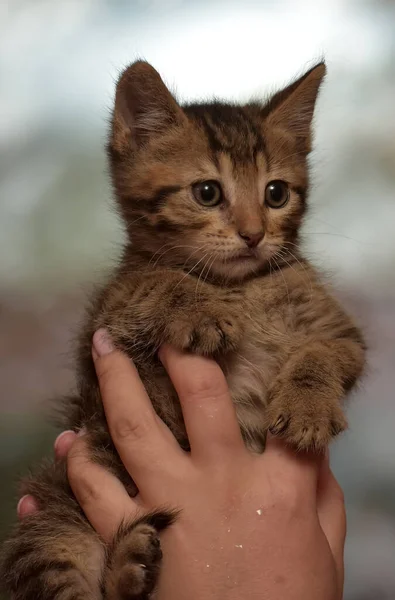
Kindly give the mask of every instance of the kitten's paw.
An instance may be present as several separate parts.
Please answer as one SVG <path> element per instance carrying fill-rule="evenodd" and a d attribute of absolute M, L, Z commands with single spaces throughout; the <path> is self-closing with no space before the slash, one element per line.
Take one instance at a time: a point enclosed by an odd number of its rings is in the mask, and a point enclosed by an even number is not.
<path fill-rule="evenodd" d="M 242 331 L 240 320 L 236 314 L 227 307 L 225 312 L 215 308 L 208 310 L 200 310 L 194 311 L 192 307 L 190 315 L 178 319 L 168 325 L 167 330 L 168 341 L 177 347 L 184 350 L 189 350 L 197 354 L 207 355 L 211 355 L 219 351 L 226 351 L 236 349 L 242 337 Z"/>
<path fill-rule="evenodd" d="M 291 386 L 286 386 L 270 395 L 267 410 L 268 428 L 271 434 L 284 438 L 289 443 L 300 450 L 312 449 L 319 450 L 324 450 L 332 439 L 347 428 L 347 422 L 338 400 L 330 399 L 326 396 L 297 390 Z"/>
<path fill-rule="evenodd" d="M 109 600 L 145 600 L 153 590 L 157 580 L 162 553 L 158 533 L 156 529 L 150 525 L 143 523 L 120 530 L 109 564 L 107 576 L 107 596 Z"/>

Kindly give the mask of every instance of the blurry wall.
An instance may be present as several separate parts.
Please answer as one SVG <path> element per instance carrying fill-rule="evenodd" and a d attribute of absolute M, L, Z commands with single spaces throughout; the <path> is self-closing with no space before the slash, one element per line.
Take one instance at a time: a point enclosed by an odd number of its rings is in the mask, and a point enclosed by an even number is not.
<path fill-rule="evenodd" d="M 49 398 L 70 389 L 73 379 L 68 343 L 77 329 L 86 293 L 110 269 L 122 242 L 122 232 L 112 211 L 103 147 L 115 80 L 120 69 L 139 56 L 151 61 L 182 99 L 218 97 L 241 99 L 266 93 L 283 84 L 324 54 L 330 71 L 317 110 L 316 150 L 312 156 L 313 180 L 310 215 L 304 233 L 306 252 L 318 266 L 329 272 L 341 298 L 366 329 L 370 347 L 370 371 L 352 400 L 349 413 L 350 431 L 332 448 L 333 467 L 345 490 L 349 517 L 346 600 L 389 600 L 395 598 L 395 448 L 393 399 L 395 378 L 395 236 L 395 3 L 388 0 L 290 0 L 198 1 L 16 0 L 0 4 L 0 405 L 1 533 L 15 516 L 15 480 L 37 456 L 50 452 L 54 433 L 45 421 Z"/>

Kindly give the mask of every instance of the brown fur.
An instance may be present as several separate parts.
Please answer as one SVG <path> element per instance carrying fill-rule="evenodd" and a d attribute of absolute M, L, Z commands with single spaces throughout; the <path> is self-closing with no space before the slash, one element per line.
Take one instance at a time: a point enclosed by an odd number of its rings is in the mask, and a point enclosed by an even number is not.
<path fill-rule="evenodd" d="M 308 188 L 307 156 L 311 148 L 311 125 L 316 97 L 326 68 L 321 63 L 265 104 L 250 103 L 244 106 L 220 103 L 180 107 L 165 87 L 155 69 L 140 61 L 128 68 L 118 82 L 108 152 L 117 202 L 129 237 L 120 265 L 107 285 L 97 295 L 88 314 L 79 347 L 78 360 L 79 390 L 65 405 L 66 426 L 76 430 L 85 425 L 94 458 L 119 477 L 132 495 L 137 490 L 122 466 L 108 433 L 91 356 L 91 336 L 98 327 L 107 327 L 116 345 L 133 357 L 158 414 L 167 423 L 184 449 L 189 447 L 179 405 L 172 386 L 155 354 L 164 341 L 197 353 L 215 356 L 224 370 L 245 440 L 253 450 L 262 450 L 267 429 L 298 448 L 324 449 L 331 439 L 347 427 L 341 402 L 361 374 L 364 363 L 364 343 L 359 331 L 322 284 L 316 272 L 300 254 L 297 235 L 305 211 Z M 121 527 L 113 543 L 107 547 L 88 524 L 70 490 L 63 464 L 44 465 L 25 485 L 24 492 L 36 495 L 41 511 L 18 525 L 3 549 L 3 580 L 15 600 L 92 600 L 103 597 L 113 600 L 146 599 L 155 583 L 160 557 L 157 532 L 171 523 L 173 514 L 162 512 Z M 199 204 L 192 193 L 194 183 L 213 180 L 220 183 L 224 200 L 212 209 Z M 287 182 L 290 197 L 284 208 L 271 208 L 264 202 L 267 183 L 278 180 Z M 241 234 L 264 238 L 255 248 L 247 248 Z"/>

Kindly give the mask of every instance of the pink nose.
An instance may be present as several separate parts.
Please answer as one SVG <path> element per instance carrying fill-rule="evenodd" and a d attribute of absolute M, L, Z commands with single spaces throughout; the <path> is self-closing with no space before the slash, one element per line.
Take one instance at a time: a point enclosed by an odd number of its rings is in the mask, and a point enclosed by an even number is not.
<path fill-rule="evenodd" d="M 250 248 L 255 248 L 263 238 L 264 236 L 264 232 L 262 231 L 261 231 L 253 233 L 251 232 L 239 232 L 239 236 L 245 241 L 246 245 Z"/>

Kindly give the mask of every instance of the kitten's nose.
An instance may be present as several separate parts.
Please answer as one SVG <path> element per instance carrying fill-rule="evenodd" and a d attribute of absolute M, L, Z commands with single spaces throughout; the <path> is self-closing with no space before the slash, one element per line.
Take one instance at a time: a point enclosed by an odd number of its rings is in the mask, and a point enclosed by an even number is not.
<path fill-rule="evenodd" d="M 261 231 L 253 233 L 254 232 L 239 232 L 239 236 L 245 241 L 246 245 L 250 248 L 255 248 L 263 238 L 264 236 L 264 232 L 262 231 Z"/>

